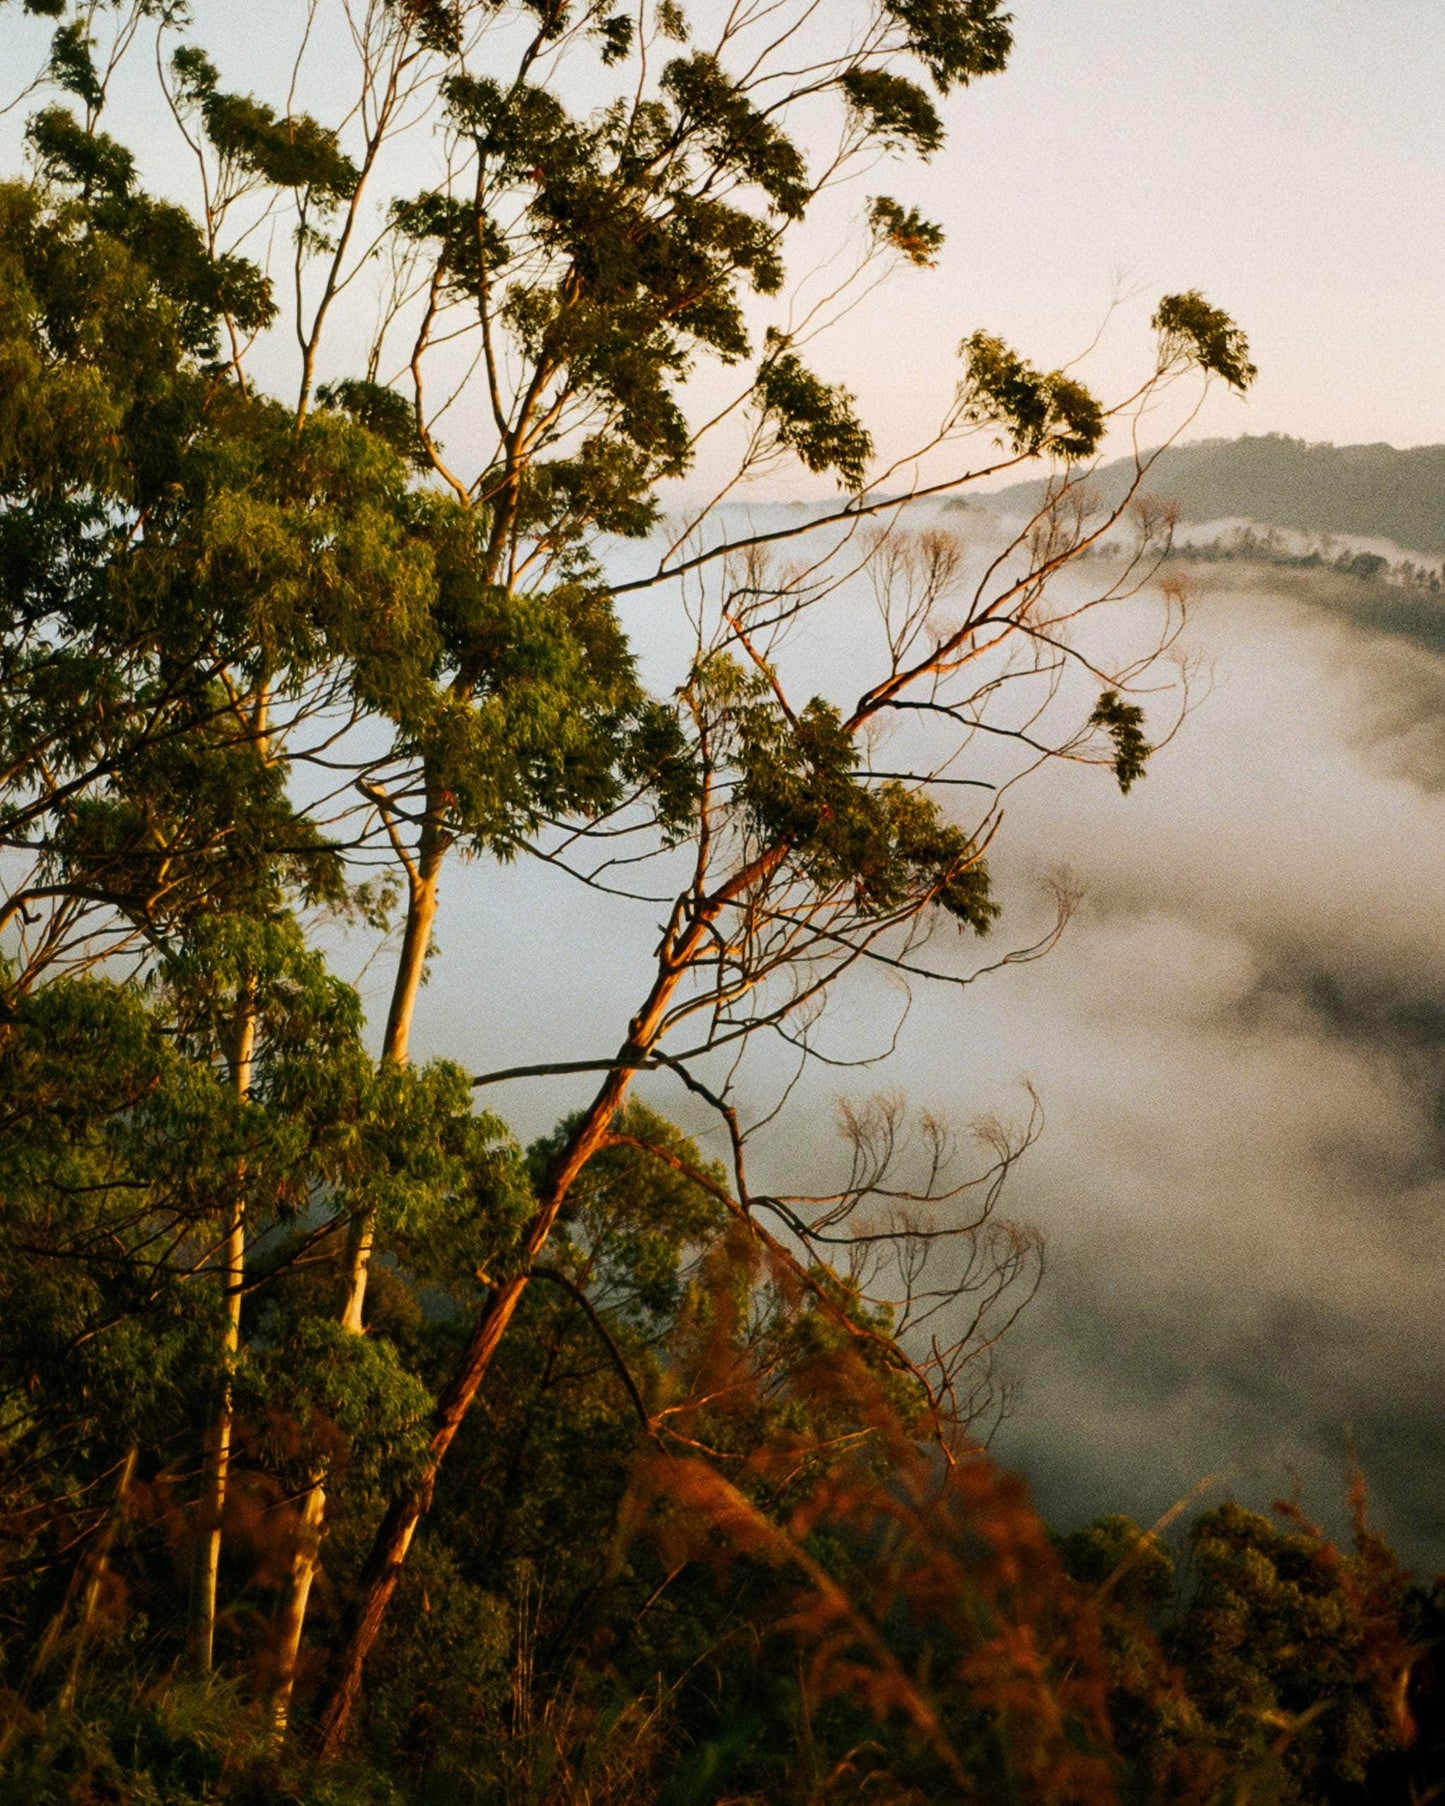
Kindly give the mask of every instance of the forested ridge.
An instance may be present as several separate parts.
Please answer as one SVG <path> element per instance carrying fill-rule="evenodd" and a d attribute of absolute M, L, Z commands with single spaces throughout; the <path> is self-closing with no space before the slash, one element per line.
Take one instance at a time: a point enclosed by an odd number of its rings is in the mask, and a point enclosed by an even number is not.
<path fill-rule="evenodd" d="M 1157 500 L 1175 505 L 1182 520 L 1196 522 L 1236 518 L 1322 535 L 1350 535 L 1391 540 L 1405 549 L 1436 556 L 1445 553 L 1445 446 L 1427 445 L 1400 449 L 1384 444 L 1333 446 L 1272 434 L 1176 445 L 1162 449 L 1152 466 L 1145 490 Z M 1104 462 L 1093 478 L 1102 502 L 1112 500 L 1131 484 L 1133 461 Z M 990 500 L 997 506 L 1033 510 L 1043 498 L 1040 484 L 1023 484 L 1006 487 Z"/>
<path fill-rule="evenodd" d="M 1195 289 L 1159 298 L 1132 399 L 1116 404 L 977 327 L 921 407 L 914 494 L 950 496 L 985 474 L 1049 468 L 1047 501 L 1004 548 L 919 529 L 809 314 L 790 313 L 787 250 L 823 195 L 856 201 L 854 286 L 932 263 L 942 234 L 910 204 L 845 185 L 943 149 L 939 97 L 1004 71 L 1013 27 L 995 0 L 624 9 L 554 0 L 392 0 L 312 7 L 290 64 L 223 70 L 177 0 L 0 3 L 0 37 L 32 60 L 22 151 L 0 194 L 0 1799 L 22 1801 L 742 1805 L 746 1802 L 1425 1802 L 1441 1788 L 1445 1594 L 1399 1567 L 1355 1487 L 1352 1541 L 1338 1547 L 1292 1503 L 1268 1517 L 1213 1498 L 1148 1529 L 1119 1516 L 1057 1534 L 987 1450 L 1007 1398 L 1000 1351 L 1042 1278 L 1038 1236 L 1008 1216 L 1008 1185 L 1042 1118 L 959 1130 L 884 1090 L 839 1104 L 836 1159 L 768 1190 L 753 1155 L 807 1068 L 879 1063 L 830 1037 L 829 1004 L 871 973 L 906 1000 L 1051 951 L 1078 899 L 1055 880 L 1046 926 L 1020 946 L 989 867 L 1014 788 L 1074 764 L 1128 796 L 1185 703 L 1167 661 L 1180 629 L 1166 517 L 1135 505 L 1149 466 L 1101 501 L 1085 474 L 1112 427 L 1254 380 L 1246 334 Z M 553 1057 L 486 1070 L 421 1052 L 425 981 L 490 1007 L 435 932 L 443 887 L 518 862 L 635 910 L 637 995 L 605 1047 L 548 1024 Z M 720 430 L 738 483 L 798 465 L 832 489 L 830 507 L 752 528 L 710 503 L 677 525 L 662 504 Z M 688 626 L 671 684 L 645 684 L 624 604 L 639 595 Z M 530 1142 L 508 1124 L 509 1084 L 583 1082 Z M 794 627 L 843 621 L 853 665 L 830 689 Z M 543 912 L 534 951 L 589 997 L 586 965 Z M 117 94 L 140 95 L 172 152 L 115 128 Z M 1149 625 L 1121 651 L 1097 626 L 1147 594 Z M 722 410 L 688 387 L 700 366 L 735 388 Z M 659 1105 L 671 1094 L 709 1126 L 689 1135 Z"/>

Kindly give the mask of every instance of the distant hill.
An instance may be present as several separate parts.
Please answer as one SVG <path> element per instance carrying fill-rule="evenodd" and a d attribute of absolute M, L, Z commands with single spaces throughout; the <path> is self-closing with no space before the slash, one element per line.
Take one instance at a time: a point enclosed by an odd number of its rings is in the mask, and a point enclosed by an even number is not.
<path fill-rule="evenodd" d="M 1230 441 L 1211 440 L 1170 448 L 1161 454 L 1149 476 L 1148 493 L 1177 504 L 1182 519 L 1197 522 L 1236 517 L 1322 534 L 1349 534 L 1387 538 L 1408 549 L 1435 555 L 1445 553 L 1445 444 L 1398 450 L 1386 444 L 1334 447 L 1273 434 Z M 1044 497 L 1044 483 L 1015 485 L 986 498 L 989 505 L 1032 511 Z M 1106 503 L 1120 497 L 1132 466 L 1124 460 L 1102 466 L 1092 481 Z"/>

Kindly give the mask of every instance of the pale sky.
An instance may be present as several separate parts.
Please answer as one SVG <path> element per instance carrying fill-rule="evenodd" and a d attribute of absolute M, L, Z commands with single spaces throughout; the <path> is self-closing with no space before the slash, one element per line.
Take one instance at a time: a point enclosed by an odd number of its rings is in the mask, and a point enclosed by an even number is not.
<path fill-rule="evenodd" d="M 1092 340 L 1116 293 L 1129 297 L 1085 371 L 1106 397 L 1137 377 L 1147 356 L 1147 314 L 1160 293 L 1196 285 L 1247 328 L 1261 375 L 1247 405 L 1220 393 L 1189 435 L 1276 431 L 1337 442 L 1384 440 L 1400 446 L 1445 440 L 1445 138 L 1438 120 L 1445 87 L 1445 0 L 1385 0 L 1371 8 L 1329 0 L 1015 0 L 1016 51 L 1009 70 L 949 99 L 950 143 L 927 168 L 904 162 L 870 176 L 848 211 L 877 189 L 919 204 L 949 235 L 939 269 L 903 274 L 841 327 L 819 364 L 854 388 L 883 449 L 902 449 L 912 422 L 930 420 L 960 337 L 979 326 L 1000 333 L 1040 364 L 1068 360 Z M 298 0 L 195 0 L 192 37 L 213 50 L 227 83 L 272 92 L 304 12 Z M 49 27 L 8 7 L 0 21 L 0 65 L 8 89 L 33 66 Z M 133 141 L 157 125 L 153 84 L 144 85 L 147 131 L 122 94 L 111 128 Z M 13 112 L 0 130 L 6 163 L 13 168 L 20 115 Z M 703 36 L 710 0 L 694 0 L 693 18 Z"/>
<path fill-rule="evenodd" d="M 1368 9 L 1334 0 L 1018 0 L 1013 66 L 950 104 L 950 147 L 911 187 L 950 231 L 942 269 L 909 288 L 909 361 L 918 341 L 947 345 L 960 318 L 994 325 L 1039 360 L 1067 357 L 1088 340 L 1119 278 L 1140 296 L 1092 366 L 1098 380 L 1133 368 L 1139 316 L 1160 292 L 1196 285 L 1247 327 L 1261 374 L 1247 407 L 1220 395 L 1196 432 L 1284 431 L 1310 439 L 1417 444 L 1445 439 L 1445 138 L 1439 119 L 1445 84 L 1445 9 L 1440 0 L 1389 0 Z"/>

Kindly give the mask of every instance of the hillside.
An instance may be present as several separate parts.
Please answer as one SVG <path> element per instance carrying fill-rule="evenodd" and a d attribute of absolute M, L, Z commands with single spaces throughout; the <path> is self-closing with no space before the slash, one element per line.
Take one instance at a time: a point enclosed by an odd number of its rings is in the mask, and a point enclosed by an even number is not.
<path fill-rule="evenodd" d="M 1320 534 L 1354 534 L 1387 538 L 1408 549 L 1435 555 L 1445 553 L 1445 444 L 1398 450 L 1385 444 L 1334 447 L 1272 434 L 1229 441 L 1211 440 L 1170 448 L 1160 455 L 1148 482 L 1151 495 L 1177 503 L 1183 520 L 1199 522 L 1237 516 Z M 1045 491 L 1041 481 L 1000 490 L 990 501 L 1014 509 L 1037 507 Z M 1124 460 L 1102 466 L 1094 480 L 1104 500 L 1120 496 L 1132 465 Z"/>

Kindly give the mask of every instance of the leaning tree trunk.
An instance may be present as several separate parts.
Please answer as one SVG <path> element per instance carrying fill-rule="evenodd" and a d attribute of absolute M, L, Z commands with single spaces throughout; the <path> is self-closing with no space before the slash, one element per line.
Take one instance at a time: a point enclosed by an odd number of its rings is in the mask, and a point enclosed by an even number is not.
<path fill-rule="evenodd" d="M 435 1406 L 427 1470 L 419 1483 L 395 1499 L 380 1526 L 360 1582 L 360 1590 L 328 1691 L 321 1728 L 323 1754 L 334 1754 L 344 1741 L 359 1692 L 365 1663 L 379 1633 L 417 1527 L 430 1506 L 437 1472 L 477 1393 L 525 1292 L 529 1276 L 525 1271 L 493 1290 L 482 1310 L 457 1367 Z M 635 1066 L 649 1044 L 630 1043 L 618 1058 L 627 1064 L 614 1069 L 569 1141 L 545 1186 L 524 1243 L 525 1266 L 529 1267 L 543 1249 L 573 1180 L 602 1145 L 625 1096 Z"/>
<path fill-rule="evenodd" d="M 271 1703 L 273 1735 L 284 1739 L 289 1720 L 307 1608 L 312 1586 L 320 1565 L 320 1546 L 327 1502 L 323 1477 L 312 1482 L 304 1497 L 299 1516 L 287 1590 L 276 1623 L 276 1651 Z"/>
<path fill-rule="evenodd" d="M 422 1479 L 395 1499 L 378 1529 L 330 1678 L 321 1720 L 322 1752 L 335 1755 L 344 1741 L 359 1693 L 365 1663 L 379 1633 L 416 1530 L 429 1508 L 439 1468 L 482 1384 L 525 1291 L 533 1263 L 544 1248 L 574 1180 L 604 1145 L 636 1070 L 644 1064 L 662 1038 L 673 999 L 710 940 L 714 923 L 732 903 L 771 877 L 786 856 L 790 843 L 781 837 L 703 901 L 688 908 L 686 898 L 679 899 L 659 952 L 656 978 L 603 1085 L 553 1161 L 539 1193 L 538 1206 L 523 1239 L 521 1272 L 490 1293 L 455 1370 L 434 1410 L 429 1462 Z"/>

